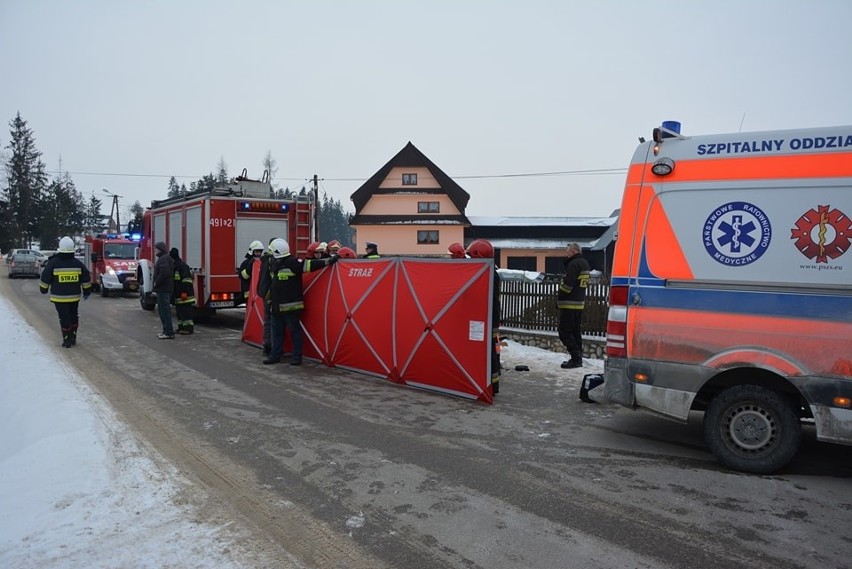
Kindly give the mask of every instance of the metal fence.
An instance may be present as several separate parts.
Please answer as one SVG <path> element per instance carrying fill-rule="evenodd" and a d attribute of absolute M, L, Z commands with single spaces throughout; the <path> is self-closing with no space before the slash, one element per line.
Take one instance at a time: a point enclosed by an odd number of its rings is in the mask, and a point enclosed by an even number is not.
<path fill-rule="evenodd" d="M 538 282 L 504 281 L 501 285 L 501 316 L 502 326 L 533 331 L 556 331 L 558 323 L 558 310 L 556 304 L 558 282 Z M 603 282 L 588 285 L 582 324 L 583 335 L 587 335 L 605 337 L 608 308 L 609 284 Z"/>

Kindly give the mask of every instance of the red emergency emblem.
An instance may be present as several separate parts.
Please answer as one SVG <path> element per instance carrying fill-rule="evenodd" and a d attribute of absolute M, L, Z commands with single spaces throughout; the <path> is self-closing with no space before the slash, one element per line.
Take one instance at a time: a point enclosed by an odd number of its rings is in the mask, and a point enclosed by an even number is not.
<path fill-rule="evenodd" d="M 795 245 L 800 252 L 809 259 L 816 259 L 816 263 L 827 263 L 829 259 L 834 259 L 844 254 L 849 248 L 852 241 L 852 220 L 839 209 L 831 209 L 831 205 L 825 205 L 810 210 L 801 216 L 795 223 L 795 227 L 791 229 L 791 239 L 795 239 Z"/>

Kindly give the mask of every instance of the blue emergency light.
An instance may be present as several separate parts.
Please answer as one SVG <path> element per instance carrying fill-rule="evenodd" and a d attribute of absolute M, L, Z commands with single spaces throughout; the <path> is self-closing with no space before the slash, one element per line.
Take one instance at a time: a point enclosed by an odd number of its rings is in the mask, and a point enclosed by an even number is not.
<path fill-rule="evenodd" d="M 291 204 L 284 202 L 280 203 L 274 202 L 258 202 L 242 201 L 239 206 L 241 211 L 270 212 L 278 211 L 283 212 L 288 212 Z"/>

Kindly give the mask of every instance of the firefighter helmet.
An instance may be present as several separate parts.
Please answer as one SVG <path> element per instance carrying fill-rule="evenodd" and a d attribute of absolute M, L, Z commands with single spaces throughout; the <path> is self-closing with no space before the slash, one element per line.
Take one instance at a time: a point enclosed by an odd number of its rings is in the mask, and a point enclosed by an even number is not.
<path fill-rule="evenodd" d="M 328 243 L 328 248 L 332 253 L 338 251 L 341 247 L 341 243 L 337 240 L 333 240 L 329 242 Z"/>
<path fill-rule="evenodd" d="M 448 248 L 448 252 L 451 258 L 456 259 L 462 259 L 466 257 L 465 247 L 460 243 L 456 242 L 451 244 Z"/>
<path fill-rule="evenodd" d="M 477 239 L 468 246 L 467 254 L 472 258 L 494 259 L 494 249 L 491 243 L 484 239 Z"/>
<path fill-rule="evenodd" d="M 319 242 L 313 242 L 308 245 L 307 250 L 307 257 L 311 258 L 312 257 L 313 257 L 315 251 L 316 251 L 320 244 Z"/>
<path fill-rule="evenodd" d="M 320 242 L 317 248 L 316 247 L 316 251 L 323 252 L 323 253 L 327 251 L 328 246 L 326 242 Z"/>
<path fill-rule="evenodd" d="M 275 238 L 271 244 L 270 247 L 272 253 L 275 258 L 282 258 L 287 256 L 290 254 L 290 250 L 288 242 L 284 239 L 280 238 Z"/>
<path fill-rule="evenodd" d="M 342 247 L 337 251 L 338 257 L 345 259 L 352 259 L 357 258 L 356 252 L 352 249 L 348 247 Z"/>
<path fill-rule="evenodd" d="M 249 247 L 248 253 L 253 255 L 253 252 L 258 250 L 263 251 L 264 247 L 260 241 L 256 240 L 252 241 Z"/>
<path fill-rule="evenodd" d="M 75 245 L 73 240 L 69 236 L 65 236 L 60 239 L 58 252 L 63 253 L 75 253 Z"/>

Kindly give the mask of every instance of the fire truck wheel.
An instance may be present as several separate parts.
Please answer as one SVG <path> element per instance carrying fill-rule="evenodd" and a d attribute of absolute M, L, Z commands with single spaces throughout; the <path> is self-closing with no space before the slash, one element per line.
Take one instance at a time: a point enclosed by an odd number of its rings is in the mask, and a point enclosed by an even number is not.
<path fill-rule="evenodd" d="M 773 390 L 755 385 L 740 385 L 725 390 L 714 398 L 705 412 L 704 425 L 705 441 L 720 462 L 731 469 L 762 474 L 774 472 L 788 463 L 798 450 L 801 433 L 800 421 L 793 404 L 789 398 Z"/>
<path fill-rule="evenodd" d="M 142 309 L 146 311 L 153 311 L 156 306 L 156 302 L 152 299 L 150 295 L 143 292 L 144 293 L 140 293 L 140 304 Z"/>
<path fill-rule="evenodd" d="M 99 287 L 100 289 L 100 293 L 102 297 L 108 297 L 109 295 L 109 293 L 106 287 L 105 287 L 102 282 Z"/>

